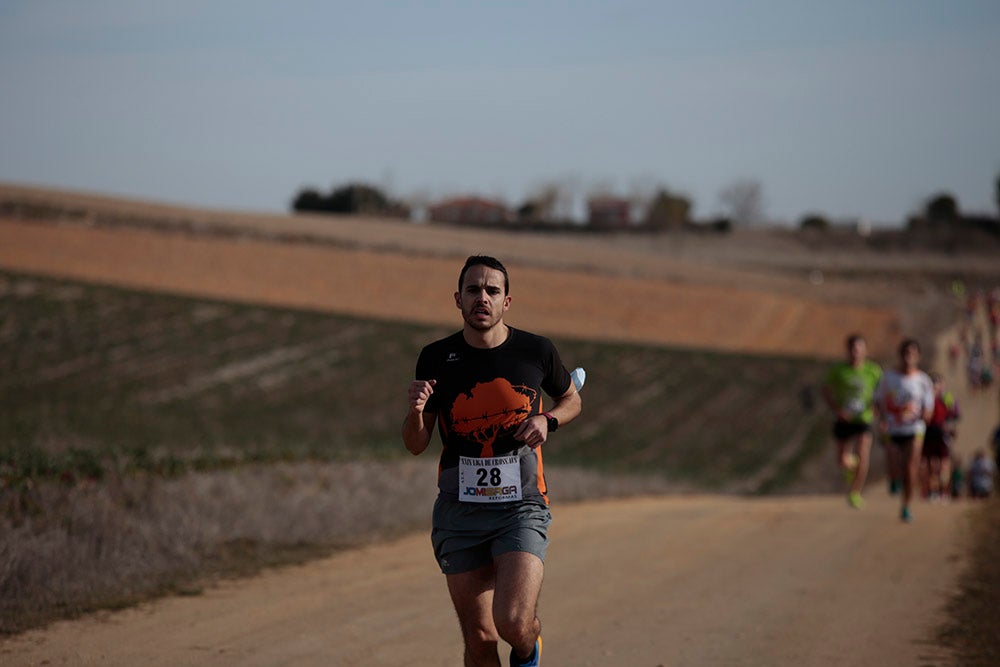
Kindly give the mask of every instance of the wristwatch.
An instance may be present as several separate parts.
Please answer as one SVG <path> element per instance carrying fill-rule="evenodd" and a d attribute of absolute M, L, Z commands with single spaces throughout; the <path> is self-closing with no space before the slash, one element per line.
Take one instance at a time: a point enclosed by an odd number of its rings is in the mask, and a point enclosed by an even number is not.
<path fill-rule="evenodd" d="M 546 412 L 542 415 L 546 418 L 549 432 L 555 432 L 559 426 L 559 422 L 550 412 Z"/>

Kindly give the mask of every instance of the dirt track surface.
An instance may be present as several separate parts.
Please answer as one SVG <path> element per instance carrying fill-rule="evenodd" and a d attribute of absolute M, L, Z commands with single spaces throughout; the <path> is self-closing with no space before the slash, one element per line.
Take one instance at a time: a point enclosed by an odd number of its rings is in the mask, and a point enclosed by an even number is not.
<path fill-rule="evenodd" d="M 864 512 L 851 511 L 840 497 L 822 496 L 753 500 L 702 496 L 563 505 L 554 497 L 554 523 L 541 604 L 546 665 L 678 666 L 683 665 L 946 665 L 932 638 L 962 563 L 965 503 L 916 506 L 916 523 L 906 526 L 897 521 L 898 502 L 873 480 Z M 215 587 L 198 596 L 168 598 L 133 609 L 61 623 L 0 642 L 0 661 L 5 665 L 460 665 L 460 640 L 443 579 L 432 560 L 427 534 L 421 534 Z M 0 222 L 0 267 L 148 288 L 429 322 L 455 323 L 456 313 L 448 302 L 457 270 L 454 258 L 400 255 L 388 262 L 385 252 L 279 245 L 244 239 L 197 239 L 136 229 L 109 229 Z M 512 310 L 525 328 L 602 338 L 717 345 L 731 349 L 836 354 L 847 322 L 877 338 L 890 335 L 895 315 L 880 308 L 820 302 L 777 289 L 770 293 L 740 286 L 682 285 L 576 271 L 557 275 L 526 262 L 512 267 L 519 289 Z M 959 449 L 966 454 L 983 443 L 995 417 L 995 398 L 968 396 L 955 380 L 964 415 Z"/>
<path fill-rule="evenodd" d="M 939 609 L 958 565 L 952 552 L 960 507 L 920 506 L 917 524 L 906 526 L 895 521 L 895 503 L 875 492 L 865 512 L 851 512 L 838 497 L 803 497 L 755 501 L 708 497 L 635 500 L 556 507 L 540 613 L 545 641 L 544 665 L 671 665 L 926 665 L 941 654 L 920 641 L 932 638 Z M 394 542 L 220 586 L 200 596 L 172 598 L 126 611 L 63 623 L 10 640 L 0 650 L 5 665 L 313 665 L 376 666 L 461 664 L 461 642 L 443 580 L 431 557 L 428 536 L 419 534 Z"/>

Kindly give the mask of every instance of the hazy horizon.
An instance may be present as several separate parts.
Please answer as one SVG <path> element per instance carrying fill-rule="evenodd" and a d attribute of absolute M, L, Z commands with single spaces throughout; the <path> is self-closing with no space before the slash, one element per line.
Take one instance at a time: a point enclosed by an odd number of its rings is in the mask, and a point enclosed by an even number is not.
<path fill-rule="evenodd" d="M 725 213 L 718 194 L 739 180 L 760 182 L 766 219 L 791 225 L 812 212 L 835 220 L 864 219 L 878 225 L 899 223 L 939 192 L 951 193 L 965 212 L 996 214 L 995 185 L 1000 169 L 1000 2 L 775 2 L 764 4 L 722 0 L 700 4 L 631 2 L 581 6 L 569 2 L 485 4 L 450 2 L 423 8 L 409 3 L 247 2 L 140 4 L 118 0 L 25 2 L 0 2 L 0 180 L 121 195 L 194 206 L 267 212 L 286 212 L 296 192 L 309 186 L 323 191 L 350 181 L 369 182 L 397 197 L 495 196 L 515 207 L 544 183 L 559 183 L 581 197 L 599 189 L 622 195 L 659 186 L 692 199 L 697 219 Z"/>

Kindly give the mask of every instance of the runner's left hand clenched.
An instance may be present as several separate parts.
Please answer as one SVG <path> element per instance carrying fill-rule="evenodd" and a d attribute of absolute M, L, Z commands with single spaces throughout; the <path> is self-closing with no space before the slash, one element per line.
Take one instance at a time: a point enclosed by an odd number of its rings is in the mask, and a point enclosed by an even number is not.
<path fill-rule="evenodd" d="M 542 415 L 535 415 L 523 421 L 514 435 L 515 439 L 534 449 L 540 446 L 546 441 L 548 432 L 548 424 L 546 418 Z"/>

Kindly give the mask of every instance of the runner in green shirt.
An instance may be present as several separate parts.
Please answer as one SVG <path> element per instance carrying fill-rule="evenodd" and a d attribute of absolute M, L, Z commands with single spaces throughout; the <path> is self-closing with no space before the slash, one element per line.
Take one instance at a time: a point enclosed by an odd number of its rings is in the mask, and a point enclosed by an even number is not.
<path fill-rule="evenodd" d="M 833 430 L 838 464 L 843 471 L 848 487 L 848 502 L 854 509 L 861 509 L 864 503 L 861 494 L 868 472 L 872 440 L 873 404 L 873 394 L 881 375 L 881 367 L 867 359 L 867 348 L 865 339 L 859 334 L 851 334 L 846 340 L 846 360 L 833 365 L 825 377 L 822 392 L 825 401 L 835 416 Z"/>

